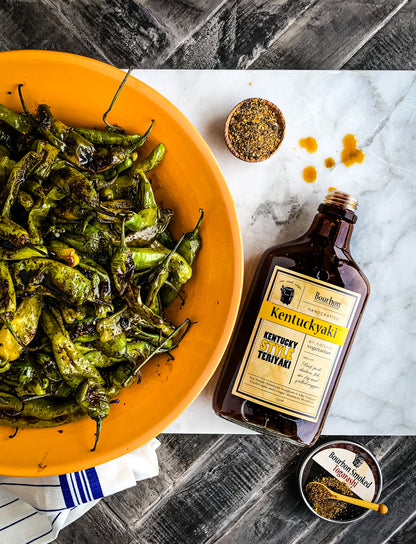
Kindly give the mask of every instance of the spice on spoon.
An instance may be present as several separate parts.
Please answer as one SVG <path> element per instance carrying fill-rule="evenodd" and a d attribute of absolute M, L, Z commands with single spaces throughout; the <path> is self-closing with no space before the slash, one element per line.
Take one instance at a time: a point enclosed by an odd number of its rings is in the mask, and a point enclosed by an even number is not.
<path fill-rule="evenodd" d="M 283 139 L 285 128 L 285 120 L 280 110 L 272 103 L 264 99 L 256 98 L 251 98 L 241 102 L 230 112 L 225 125 L 225 141 L 227 146 L 234 155 L 242 160 L 249 162 L 257 162 L 262 161 L 270 157 L 279 147 Z"/>
<path fill-rule="evenodd" d="M 319 482 L 311 482 L 306 487 L 306 492 L 312 503 L 313 508 L 317 514 L 328 519 L 332 519 L 340 512 L 346 508 L 346 503 L 336 500 L 331 500 L 330 496 L 327 490 L 320 485 L 312 485 Z M 341 494 L 348 495 L 353 495 L 348 485 L 344 482 L 342 482 L 332 477 L 324 477 L 318 481 L 328 487 L 340 492 Z"/>
<path fill-rule="evenodd" d="M 388 509 L 386 505 L 363 500 L 341 494 L 324 485 L 322 482 L 312 481 L 307 484 L 306 489 L 307 493 L 316 497 L 320 497 L 321 502 L 335 500 L 354 505 L 364 508 L 376 511 L 383 515 L 387 513 Z"/>

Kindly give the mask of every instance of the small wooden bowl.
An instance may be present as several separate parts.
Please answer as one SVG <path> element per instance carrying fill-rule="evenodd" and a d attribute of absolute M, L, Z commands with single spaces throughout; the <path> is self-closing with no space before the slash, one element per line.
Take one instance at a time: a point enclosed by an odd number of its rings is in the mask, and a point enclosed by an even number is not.
<path fill-rule="evenodd" d="M 236 157 L 247 162 L 261 162 L 271 157 L 275 153 L 282 143 L 284 137 L 286 125 L 284 117 L 280 109 L 274 104 L 266 99 L 258 98 L 249 98 L 240 102 L 232 109 L 227 118 L 225 123 L 224 134 L 225 143 L 232 154 Z M 261 154 L 260 148 L 258 150 L 260 156 L 256 158 L 243 155 L 235 147 L 230 137 L 230 124 L 235 114 L 246 104 L 251 102 L 257 102 L 262 105 L 267 107 L 270 111 L 271 115 L 277 120 L 278 128 L 278 139 L 272 150 L 268 153 Z"/>

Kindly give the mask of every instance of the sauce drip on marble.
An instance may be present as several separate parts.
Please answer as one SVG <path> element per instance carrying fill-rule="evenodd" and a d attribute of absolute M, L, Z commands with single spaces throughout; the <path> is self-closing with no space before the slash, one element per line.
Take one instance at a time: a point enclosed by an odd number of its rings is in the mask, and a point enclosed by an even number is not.
<path fill-rule="evenodd" d="M 365 153 L 357 147 L 357 139 L 355 135 L 347 133 L 343 139 L 343 149 L 341 152 L 341 161 L 347 168 L 357 163 L 360 164 L 365 160 Z M 300 146 L 310 153 L 315 153 L 318 148 L 318 143 L 316 139 L 310 136 L 305 138 L 302 138 L 298 141 Z M 312 183 L 316 181 L 317 177 L 317 169 L 311 165 L 303 168 L 303 179 L 308 183 Z M 334 167 L 336 163 L 332 157 L 327 157 L 324 162 L 326 168 L 330 169 Z"/>
<path fill-rule="evenodd" d="M 350 167 L 354 164 L 359 163 L 361 164 L 364 161 L 365 155 L 363 151 L 357 148 L 357 138 L 352 134 L 348 134 L 344 137 L 343 142 L 344 148 L 341 153 L 341 160 L 346 167 Z"/>
<path fill-rule="evenodd" d="M 318 144 L 316 139 L 312 137 L 306 137 L 308 138 L 304 138 L 300 139 L 299 144 L 302 148 L 304 148 L 310 153 L 314 153 L 316 152 L 318 148 Z"/>

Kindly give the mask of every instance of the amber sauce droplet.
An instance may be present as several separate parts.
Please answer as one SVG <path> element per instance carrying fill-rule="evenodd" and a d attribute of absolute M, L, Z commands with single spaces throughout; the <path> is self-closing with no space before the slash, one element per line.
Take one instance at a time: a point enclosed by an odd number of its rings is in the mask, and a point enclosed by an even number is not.
<path fill-rule="evenodd" d="M 303 169 L 303 178 L 306 182 L 311 183 L 315 182 L 317 178 L 317 171 L 315 167 L 313 166 L 309 166 Z"/>
<path fill-rule="evenodd" d="M 316 152 L 318 148 L 318 144 L 315 138 L 311 137 L 307 137 L 299 140 L 299 145 L 304 148 L 310 153 L 314 153 Z"/>
<path fill-rule="evenodd" d="M 325 159 L 325 164 L 326 168 L 333 168 L 335 165 L 335 160 L 333 158 L 329 157 Z"/>
<path fill-rule="evenodd" d="M 363 151 L 357 148 L 357 140 L 355 136 L 351 134 L 348 134 L 344 137 L 343 142 L 344 148 L 341 153 L 341 159 L 344 165 L 348 167 L 356 163 L 360 163 L 360 164 L 364 161 L 365 155 Z"/>

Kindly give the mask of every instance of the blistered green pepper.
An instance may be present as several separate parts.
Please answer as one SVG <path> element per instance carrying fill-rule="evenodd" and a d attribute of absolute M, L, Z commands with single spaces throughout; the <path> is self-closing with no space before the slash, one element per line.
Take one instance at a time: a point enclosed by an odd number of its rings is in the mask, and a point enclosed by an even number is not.
<path fill-rule="evenodd" d="M 174 327 L 165 321 L 141 303 L 137 302 L 133 309 L 126 307 L 114 314 L 103 319 L 97 323 L 96 329 L 100 336 L 101 342 L 108 342 L 116 336 L 128 330 L 132 327 L 141 326 L 157 330 L 161 330 L 164 334 L 168 335 L 174 332 Z"/>
<path fill-rule="evenodd" d="M 37 245 L 32 245 L 29 247 L 25 247 L 18 249 L 10 249 L 0 248 L 0 259 L 6 261 L 18 261 L 42 256 L 47 254 L 47 249 L 45 246 Z"/>
<path fill-rule="evenodd" d="M 41 317 L 41 324 L 44 331 L 50 339 L 55 359 L 62 377 L 71 387 L 76 388 L 85 380 L 90 380 L 99 384 L 103 384 L 103 380 L 100 374 L 91 363 L 82 356 L 70 338 L 63 324 L 62 318 L 57 310 L 50 308 L 45 308 Z"/>
<path fill-rule="evenodd" d="M 189 265 L 193 264 L 195 258 L 201 247 L 201 239 L 199 235 L 199 231 L 204 214 L 204 210 L 200 209 L 200 217 L 195 227 L 192 231 L 185 234 L 177 249 L 177 253 L 181 255 L 188 263 Z"/>
<path fill-rule="evenodd" d="M 90 180 L 82 173 L 73 168 L 68 166 L 57 171 L 51 176 L 53 182 L 68 195 L 93 208 L 99 206 L 99 198 L 97 193 Z"/>
<path fill-rule="evenodd" d="M 189 232 L 185 234 L 176 251 L 180 255 L 184 258 L 189 265 L 192 265 L 201 247 L 201 239 L 199 235 L 199 231 L 204 213 L 202 209 L 200 211 L 200 217 L 193 231 Z M 163 286 L 160 291 L 160 296 L 162 304 L 165 307 L 169 306 L 176 298 L 182 286 L 187 280 L 183 281 L 185 278 L 178 277 L 178 274 L 172 274 L 169 279 Z"/>
<path fill-rule="evenodd" d="M 43 238 L 41 230 L 42 225 L 46 219 L 51 209 L 56 203 L 58 201 L 65 197 L 65 193 L 59 187 L 53 187 L 47 194 L 42 190 L 38 196 L 38 200 L 30 210 L 28 218 L 28 226 L 31 242 L 35 244 L 43 244 Z"/>
<path fill-rule="evenodd" d="M 26 115 L 17 113 L 11 110 L 2 104 L 0 104 L 0 120 L 5 122 L 17 131 L 23 134 L 29 133 L 32 129 L 32 123 L 30 119 Z"/>
<path fill-rule="evenodd" d="M 26 212 L 30 211 L 34 204 L 34 200 L 32 196 L 28 193 L 22 190 L 21 189 L 18 193 L 17 197 L 16 202 L 24 208 Z"/>
<path fill-rule="evenodd" d="M 118 177 L 112 182 L 110 186 L 102 188 L 100 192 L 101 196 L 107 200 L 111 200 L 122 199 L 128 197 L 129 199 L 131 195 L 135 193 L 137 182 L 127 174 L 125 174 Z"/>
<path fill-rule="evenodd" d="M 120 358 L 111 358 L 105 355 L 104 353 L 97 349 L 91 349 L 91 347 L 86 346 L 82 344 L 80 346 L 77 342 L 77 349 L 82 353 L 83 357 L 90 361 L 96 368 L 100 369 L 109 367 L 114 365 L 118 362 L 120 362 Z"/>
<path fill-rule="evenodd" d="M 141 173 L 148 172 L 156 167 L 162 160 L 165 154 L 166 150 L 165 146 L 161 143 L 154 148 L 148 156 L 134 164 L 130 172 L 130 176 L 134 178 L 139 177 L 140 179 Z"/>
<path fill-rule="evenodd" d="M 140 231 L 146 228 L 148 228 L 155 224 L 158 216 L 158 209 L 150 182 L 142 171 L 140 169 L 137 174 L 139 178 L 140 205 L 142 209 L 137 212 L 132 212 L 129 216 L 126 222 L 126 227 L 133 232 Z"/>
<path fill-rule="evenodd" d="M 47 250 L 49 254 L 49 257 L 56 259 L 71 267 L 75 267 L 79 264 L 80 260 L 79 256 L 74 248 L 70 247 L 64 243 L 57 240 L 53 240 L 48 243 Z"/>
<path fill-rule="evenodd" d="M 21 397 L 32 395 L 42 396 L 46 394 L 49 383 L 49 379 L 42 375 L 36 364 L 27 357 L 22 360 L 14 361 L 7 373 L 4 373 L 2 377 L 4 383 L 13 386 L 14 393 Z"/>
<path fill-rule="evenodd" d="M 93 129 L 75 128 L 76 132 L 80 134 L 90 142 L 96 145 L 112 145 L 123 146 L 127 147 L 133 144 L 141 141 L 142 137 L 140 134 L 127 135 L 122 133 L 95 130 Z"/>
<path fill-rule="evenodd" d="M 0 159 L 0 182 L 2 185 L 6 182 L 10 175 L 16 163 L 11 159 L 7 156 L 2 156 Z"/>
<path fill-rule="evenodd" d="M 151 273 L 147 282 L 148 286 L 147 298 L 146 299 L 145 304 L 156 313 L 160 315 L 160 306 L 158 296 L 160 290 L 163 286 L 168 278 L 172 267 L 171 263 L 173 258 L 176 256 L 176 260 L 178 260 L 178 254 L 175 252 L 182 242 L 184 237 L 183 237 L 170 252 L 156 269 Z M 175 269 L 178 265 L 176 263 Z"/>
<path fill-rule="evenodd" d="M 24 403 L 19 399 L 21 410 L 16 412 L 16 410 L 19 406 L 16 400 L 11 410 L 7 409 L 2 412 L 1 422 L 12 427 L 27 428 L 37 428 L 57 426 L 84 418 L 85 413 L 74 400 L 66 399 L 39 398 L 27 400 Z M 1 409 L 1 399 L 0 401 L 0 411 Z"/>
<path fill-rule="evenodd" d="M 47 142 L 42 140 L 38 140 L 34 149 L 38 154 L 42 156 L 40 163 L 34 168 L 33 173 L 34 176 L 42 180 L 47 179 L 51 173 L 52 167 L 58 154 L 58 149 Z"/>
<path fill-rule="evenodd" d="M 11 209 L 16 200 L 20 185 L 24 182 L 26 178 L 40 161 L 42 156 L 34 152 L 28 152 L 13 168 L 8 179 L 6 187 L 2 195 L 3 206 L 2 213 L 2 217 L 9 218 L 11 213 Z"/>
<path fill-rule="evenodd" d="M 110 406 L 107 392 L 104 386 L 92 380 L 85 380 L 76 393 L 75 397 L 79 405 L 90 418 L 97 422 L 97 436 L 93 449 L 94 451 L 98 439 L 101 428 L 101 421 L 109 414 Z"/>
<path fill-rule="evenodd" d="M 154 351 L 154 346 L 144 341 L 134 341 L 128 343 L 125 356 L 132 361 L 136 363 L 142 362 L 145 359 Z"/>
<path fill-rule="evenodd" d="M 169 209 L 158 210 L 157 218 L 155 222 L 149 226 L 131 233 L 126 236 L 126 242 L 129 246 L 138 247 L 148 246 L 167 228 L 170 221 L 173 216 L 173 211 Z"/>
<path fill-rule="evenodd" d="M 42 258 L 36 259 L 32 258 L 13 264 L 13 274 L 15 281 L 16 288 L 27 293 L 35 291 L 39 285 L 45 285 L 50 292 L 57 298 L 72 305 L 79 306 L 88 300 L 93 300 L 91 283 L 82 273 L 75 269 L 56 261 L 49 259 Z"/>
<path fill-rule="evenodd" d="M 100 340 L 93 341 L 93 346 L 99 350 L 107 356 L 113 358 L 123 358 L 126 352 L 127 346 L 127 339 L 125 334 L 122 333 L 105 342 L 101 342 Z"/>
<path fill-rule="evenodd" d="M 65 323 L 70 324 L 74 323 L 76 321 L 81 320 L 85 318 L 87 314 L 87 310 L 86 306 L 75 306 L 71 305 L 61 302 L 60 307 L 63 319 L 64 319 Z"/>
<path fill-rule="evenodd" d="M 11 321 L 9 326 L 3 325 L 0 331 L 0 360 L 4 363 L 17 360 L 23 352 L 25 346 L 28 346 L 35 336 L 38 328 L 39 319 L 42 311 L 42 305 L 43 297 L 41 293 L 36 293 L 23 299 L 17 308 Z"/>
<path fill-rule="evenodd" d="M 48 142 L 59 150 L 59 154 L 70 163 L 80 168 L 87 169 L 91 168 L 95 150 L 94 145 L 70 127 L 69 127 L 52 115 L 48 106 L 44 104 L 38 106 L 36 118 L 37 124 L 37 128 L 42 135 Z"/>
<path fill-rule="evenodd" d="M 14 313 L 16 310 L 16 296 L 13 281 L 6 262 L 2 260 L 0 263 L 0 321 L 10 321 L 13 319 Z"/>
<path fill-rule="evenodd" d="M 121 128 L 109 126 L 104 132 L 76 130 L 54 117 L 46 105 L 39 106 L 36 117 L 32 117 L 20 97 L 26 114 L 20 115 L 0 107 L 0 182 L 4 188 L 0 196 L 3 214 L 0 218 L 0 288 L 0 315 L 5 320 L 0 332 L 0 423 L 21 427 L 47 427 L 75 421 L 88 415 L 97 422 L 97 440 L 103 419 L 107 416 L 111 397 L 136 379 L 143 365 L 155 354 L 175 348 L 182 336 L 183 324 L 177 328 L 162 317 L 159 299 L 160 289 L 168 283 L 187 281 L 192 271 L 179 243 L 178 251 L 168 252 L 175 246 L 171 236 L 163 236 L 173 214 L 172 210 L 159 209 L 147 173 L 158 165 L 165 152 L 164 145 L 156 146 L 146 158 L 140 158 L 135 150 L 146 138 L 151 128 L 143 135 L 126 136 Z M 154 242 L 157 238 L 166 242 L 166 249 Z M 36 327 L 41 315 L 41 327 Z M 128 230 L 124 232 L 123 219 Z"/>
<path fill-rule="evenodd" d="M 92 259 L 83 255 L 79 263 L 79 267 L 87 278 L 90 279 L 94 296 L 94 301 L 97 306 L 97 317 L 100 318 L 106 317 L 109 312 L 113 312 L 112 295 L 111 283 L 110 278 L 106 270 Z"/>
<path fill-rule="evenodd" d="M 145 270 L 156 266 L 164 261 L 171 252 L 166 249 L 131 248 L 132 257 L 137 271 Z M 169 273 L 177 279 L 182 284 L 187 282 L 192 277 L 192 269 L 182 256 L 175 252 L 173 252 L 168 262 Z"/>
<path fill-rule="evenodd" d="M 16 248 L 21 248 L 27 245 L 30 241 L 29 233 L 23 228 L 19 225 L 10 219 L 6 217 L 0 217 L 0 239 L 6 240 L 9 243 Z"/>
<path fill-rule="evenodd" d="M 111 270 L 114 283 L 121 297 L 123 297 L 127 291 L 133 278 L 135 268 L 131 250 L 126 244 L 125 239 L 125 222 L 123 219 L 122 228 L 122 233 L 120 245 L 114 254 L 111 260 Z"/>

